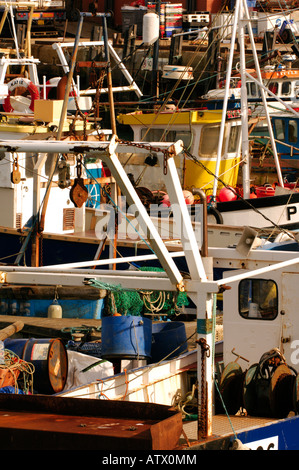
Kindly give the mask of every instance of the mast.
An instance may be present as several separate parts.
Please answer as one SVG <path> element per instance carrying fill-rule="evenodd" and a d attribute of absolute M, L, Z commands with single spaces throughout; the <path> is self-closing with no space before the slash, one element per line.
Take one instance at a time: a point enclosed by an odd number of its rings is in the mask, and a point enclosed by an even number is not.
<path fill-rule="evenodd" d="M 235 10 L 235 14 L 232 32 L 231 44 L 232 46 L 230 50 L 229 59 L 226 76 L 225 89 L 225 93 L 223 101 L 222 119 L 221 122 L 219 139 L 218 144 L 216 166 L 215 173 L 216 177 L 214 179 L 213 191 L 212 195 L 214 200 L 216 199 L 216 195 L 218 186 L 218 179 L 221 159 L 225 125 L 229 92 L 231 75 L 233 59 L 234 55 L 234 47 L 235 43 L 238 20 L 238 15 L 239 5 L 241 0 L 237 0 Z"/>
<path fill-rule="evenodd" d="M 260 91 L 262 98 L 264 108 L 266 113 L 266 117 L 270 139 L 273 152 L 276 169 L 279 183 L 280 186 L 284 187 L 284 185 L 278 156 L 271 121 L 266 99 L 265 88 L 263 85 L 261 73 L 260 66 L 255 46 L 255 44 L 249 13 L 246 1 L 243 0 L 243 6 L 245 13 L 245 21 L 247 25 L 255 66 L 257 74 L 258 83 Z M 246 90 L 246 71 L 244 67 L 244 81 L 242 78 L 242 84 L 244 83 Z M 247 92 L 246 94 L 246 110 L 247 108 Z M 245 52 L 244 40 L 242 46 Z M 246 189 L 249 191 L 249 188 Z"/>
<path fill-rule="evenodd" d="M 243 193 L 245 199 L 250 197 L 250 171 L 249 150 L 248 127 L 248 105 L 246 85 L 246 77 L 254 78 L 246 72 L 246 63 L 244 37 L 244 29 L 247 25 L 257 76 L 257 83 L 259 87 L 265 111 L 271 144 L 273 149 L 274 158 L 278 179 L 280 186 L 284 186 L 280 165 L 277 153 L 275 141 L 265 93 L 266 89 L 263 84 L 261 75 L 260 66 L 256 50 L 249 13 L 246 1 L 242 0 L 237 0 L 235 10 L 231 42 L 232 46 L 230 52 L 229 61 L 226 74 L 225 93 L 223 104 L 223 111 L 217 153 L 217 158 L 214 183 L 213 188 L 213 198 L 215 201 L 218 184 L 218 180 L 221 158 L 228 100 L 230 83 L 236 35 L 238 32 L 238 38 L 240 49 L 240 62 L 241 88 L 241 116 L 242 138 L 242 157 L 244 164 L 242 169 L 243 179 Z"/>

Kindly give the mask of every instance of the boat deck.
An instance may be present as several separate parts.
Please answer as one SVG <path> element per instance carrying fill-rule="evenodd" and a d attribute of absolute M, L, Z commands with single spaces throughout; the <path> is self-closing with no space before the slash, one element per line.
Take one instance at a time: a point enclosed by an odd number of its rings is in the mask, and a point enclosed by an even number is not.
<path fill-rule="evenodd" d="M 214 415 L 212 422 L 212 429 L 213 435 L 210 439 L 205 441 L 205 444 L 198 439 L 197 431 L 198 425 L 197 421 L 185 421 L 183 424 L 183 430 L 184 432 L 181 436 L 179 444 L 181 449 L 195 449 L 195 448 L 209 445 L 212 450 L 214 444 L 218 441 L 217 448 L 219 448 L 219 440 L 223 440 L 222 449 L 227 449 L 230 444 L 230 437 L 254 428 L 257 427 L 262 427 L 268 425 L 276 420 L 272 418 L 245 416 L 237 415 L 233 416 L 219 415 Z"/>

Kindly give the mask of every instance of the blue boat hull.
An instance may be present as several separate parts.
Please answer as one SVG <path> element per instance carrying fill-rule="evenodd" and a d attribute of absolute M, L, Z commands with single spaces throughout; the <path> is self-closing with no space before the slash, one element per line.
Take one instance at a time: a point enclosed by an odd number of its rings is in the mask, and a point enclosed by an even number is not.
<path fill-rule="evenodd" d="M 248 446 L 252 443 L 257 445 L 257 450 L 299 450 L 299 416 L 293 416 L 270 424 L 268 425 L 240 433 L 238 437 L 243 444 Z"/>

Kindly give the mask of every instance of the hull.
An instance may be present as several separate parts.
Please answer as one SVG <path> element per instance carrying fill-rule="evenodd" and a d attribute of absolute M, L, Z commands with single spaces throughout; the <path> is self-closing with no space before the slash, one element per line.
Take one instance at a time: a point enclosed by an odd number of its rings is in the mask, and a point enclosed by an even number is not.
<path fill-rule="evenodd" d="M 194 451 L 201 450 L 277 450 L 298 450 L 299 446 L 298 431 L 299 433 L 299 416 L 294 416 L 290 418 L 274 420 L 261 417 L 256 418 L 237 416 L 230 416 L 230 423 L 228 423 L 228 419 L 226 415 L 218 415 L 213 417 L 213 437 L 206 440 L 204 439 L 198 442 L 190 442 Z M 184 430 L 187 436 L 192 436 L 196 431 L 197 422 L 184 424 Z M 231 425 L 237 434 L 238 444 L 234 443 L 236 438 L 231 431 Z M 185 444 L 180 447 L 181 450 L 191 449 Z"/>
<path fill-rule="evenodd" d="M 273 227 L 274 224 L 278 225 L 283 228 L 292 229 L 297 229 L 299 226 L 299 193 L 293 193 L 291 199 L 289 194 L 282 195 L 278 196 L 264 197 L 254 199 L 250 199 L 250 205 L 259 212 L 257 212 L 251 208 L 246 201 L 241 201 L 221 202 L 217 203 L 217 210 L 221 215 L 223 220 L 223 224 L 242 226 L 250 226 L 258 228 L 266 228 Z"/>
<path fill-rule="evenodd" d="M 156 363 L 137 368 L 109 377 L 103 378 L 101 382 L 97 381 L 59 393 L 57 396 L 64 397 L 72 397 L 89 399 L 96 398 L 103 400 L 118 400 L 138 402 L 140 403 L 145 402 L 171 406 L 174 404 L 179 392 L 182 398 L 192 389 L 192 379 L 196 373 L 197 357 L 197 350 L 185 353 L 176 358 L 160 363 Z"/>

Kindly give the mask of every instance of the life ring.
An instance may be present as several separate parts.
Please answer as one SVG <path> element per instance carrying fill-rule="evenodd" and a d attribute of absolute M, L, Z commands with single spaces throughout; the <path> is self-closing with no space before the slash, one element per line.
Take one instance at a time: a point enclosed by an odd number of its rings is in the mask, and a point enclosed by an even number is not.
<path fill-rule="evenodd" d="M 38 89 L 29 79 L 21 77 L 17 77 L 12 80 L 7 84 L 8 88 L 8 95 L 5 99 L 3 103 L 3 108 L 5 112 L 14 112 L 15 110 L 11 102 L 11 98 L 13 91 L 17 88 L 21 87 L 27 89 L 31 96 L 31 101 L 29 106 L 24 106 L 31 111 L 34 111 L 34 101 L 40 97 Z"/>

